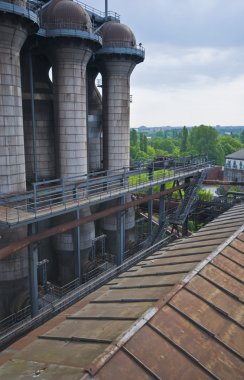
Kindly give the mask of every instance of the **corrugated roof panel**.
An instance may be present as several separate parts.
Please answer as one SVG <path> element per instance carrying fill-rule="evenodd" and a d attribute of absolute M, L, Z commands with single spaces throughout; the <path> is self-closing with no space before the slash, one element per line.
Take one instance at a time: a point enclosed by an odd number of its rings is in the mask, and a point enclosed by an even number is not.
<path fill-rule="evenodd" d="M 243 283 L 244 275 L 244 270 L 242 267 L 231 260 L 227 258 L 222 255 L 218 255 L 212 262 L 213 265 L 218 267 L 219 268 L 224 272 L 227 273 L 232 276 L 236 279 Z"/>
<path fill-rule="evenodd" d="M 178 349 L 186 355 L 191 356 L 193 362 L 201 364 L 209 373 L 214 375 L 221 379 L 226 380 L 232 378 L 236 380 L 243 380 L 244 366 L 243 361 L 207 333 L 193 324 L 193 323 L 169 306 L 166 306 L 156 314 L 152 319 L 149 324 L 162 334 L 165 338 L 170 340 Z"/>
<path fill-rule="evenodd" d="M 173 299 L 168 304 L 175 309 L 181 314 L 197 325 L 201 329 L 206 329 L 207 333 L 214 336 L 218 341 L 228 346 L 228 348 L 242 355 L 244 344 L 244 331 L 238 324 L 234 324 L 232 319 L 229 319 L 227 315 L 224 316 L 221 312 L 217 311 L 216 308 L 212 307 L 207 303 L 183 288 L 182 291 L 175 295 Z"/>
<path fill-rule="evenodd" d="M 21 361 L 23 364 L 18 373 L 24 378 L 34 369 L 43 365 L 47 368 L 58 366 L 70 367 L 70 376 L 64 371 L 66 378 L 75 379 L 77 369 L 83 374 L 83 366 L 98 379 L 117 379 L 121 380 L 140 379 L 185 379 L 228 378 L 238 379 L 243 370 L 239 363 L 244 351 L 242 347 L 241 330 L 243 319 L 243 306 L 240 301 L 243 296 L 243 286 L 241 282 L 244 233 L 236 238 L 237 232 L 223 245 L 224 241 L 244 223 L 244 206 L 235 208 L 188 239 L 182 239 L 151 255 L 83 300 L 77 307 L 73 307 L 65 311 L 66 320 L 56 318 L 31 333 L 26 337 L 13 345 L 1 357 L 5 362 L 9 356 L 13 359 L 0 368 L 0 374 L 13 373 L 10 368 L 14 362 Z M 194 270 L 200 261 L 206 266 L 199 273 Z M 208 255 L 218 254 L 213 260 L 212 264 L 205 260 Z M 145 312 L 150 317 L 159 310 L 151 321 L 141 315 Z M 45 379 L 56 379 L 54 372 L 51 376 L 45 372 Z M 35 334 L 42 335 L 40 340 Z"/>
<path fill-rule="evenodd" d="M 240 282 L 225 273 L 220 269 L 211 265 L 210 265 L 206 267 L 201 271 L 201 276 L 202 276 L 218 287 L 219 287 L 225 291 L 233 297 L 235 297 L 240 300 L 244 301 L 244 297 L 243 290 L 241 286 Z"/>
<path fill-rule="evenodd" d="M 146 371 L 144 366 L 142 366 L 132 359 L 123 351 L 119 351 L 114 355 L 113 360 L 109 362 L 100 370 L 98 375 L 94 378 L 101 380 L 120 380 L 118 379 L 134 380 L 138 379 L 143 380 L 150 380 L 155 379 L 150 372 Z"/>
<path fill-rule="evenodd" d="M 234 248 L 234 245 L 230 245 L 223 250 L 222 254 L 230 259 L 234 261 L 240 265 L 244 267 L 244 254 L 242 253 L 241 252 L 240 247 L 239 250 L 238 252 L 238 250 Z M 238 244 L 239 247 L 241 246 Z"/>
<path fill-rule="evenodd" d="M 229 294 L 212 283 L 205 279 L 199 276 L 195 276 L 186 286 L 186 289 L 192 292 L 199 297 L 200 297 L 206 302 L 213 306 L 218 310 L 227 315 L 235 321 L 240 324 L 244 325 L 244 305 L 239 301 L 234 298 Z"/>
<path fill-rule="evenodd" d="M 174 379 L 188 380 L 191 379 L 208 379 L 210 378 L 206 371 L 195 363 L 188 357 L 182 354 L 178 349 L 150 327 L 147 324 L 143 329 L 136 333 L 132 340 L 129 341 L 125 346 L 126 350 L 133 355 L 140 361 L 153 371 L 160 379 L 172 379 L 172 371 L 174 374 Z"/>

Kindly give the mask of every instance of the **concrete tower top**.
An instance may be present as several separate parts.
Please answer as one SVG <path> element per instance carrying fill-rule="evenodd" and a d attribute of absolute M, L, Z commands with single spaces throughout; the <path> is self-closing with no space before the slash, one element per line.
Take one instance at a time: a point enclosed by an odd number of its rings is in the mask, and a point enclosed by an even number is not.
<path fill-rule="evenodd" d="M 42 20 L 43 26 L 47 29 L 55 29 L 59 28 L 64 29 L 73 29 L 91 32 L 92 30 L 92 26 L 90 18 L 87 12 L 83 8 L 82 6 L 76 3 L 71 0 L 52 0 L 49 6 L 43 12 L 42 16 Z"/>
<path fill-rule="evenodd" d="M 135 47 L 136 45 L 136 40 L 134 35 L 131 29 L 126 25 L 116 22 L 112 21 L 108 21 L 110 22 L 105 23 L 101 30 L 101 32 L 103 39 L 103 46 L 106 47 L 110 46 L 123 47 Z"/>

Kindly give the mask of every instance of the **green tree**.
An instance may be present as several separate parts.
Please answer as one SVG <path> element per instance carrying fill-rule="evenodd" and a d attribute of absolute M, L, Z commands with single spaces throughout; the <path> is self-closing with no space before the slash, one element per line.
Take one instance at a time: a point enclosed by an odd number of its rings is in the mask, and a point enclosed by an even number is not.
<path fill-rule="evenodd" d="M 188 136 L 188 131 L 186 127 L 184 126 L 182 131 L 181 142 L 180 151 L 182 152 L 186 152 L 187 148 Z"/>
<path fill-rule="evenodd" d="M 148 145 L 148 141 L 146 136 L 144 134 L 143 136 L 143 150 L 146 154 L 147 153 Z"/>
<path fill-rule="evenodd" d="M 244 130 L 242 130 L 240 134 L 240 139 L 242 144 L 244 144 Z"/>
<path fill-rule="evenodd" d="M 232 136 L 218 136 L 217 145 L 217 146 L 221 146 L 222 149 L 224 154 L 224 157 L 229 154 L 233 153 L 241 149 L 242 147 L 242 145 L 239 139 L 231 137 Z"/>
<path fill-rule="evenodd" d="M 138 141 L 137 137 L 137 133 L 135 129 L 132 129 L 130 132 L 130 137 L 131 145 L 134 146 L 137 144 L 137 139 Z"/>
<path fill-rule="evenodd" d="M 198 154 L 203 155 L 207 155 L 210 159 L 215 160 L 217 155 L 216 152 L 216 146 L 218 134 L 215 128 L 209 126 L 201 125 L 200 126 L 192 128 L 190 134 L 189 139 L 190 147 Z"/>

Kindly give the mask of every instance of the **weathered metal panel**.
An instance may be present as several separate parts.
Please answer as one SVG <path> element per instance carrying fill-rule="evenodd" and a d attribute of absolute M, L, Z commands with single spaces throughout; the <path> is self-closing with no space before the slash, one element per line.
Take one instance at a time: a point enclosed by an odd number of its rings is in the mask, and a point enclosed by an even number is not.
<path fill-rule="evenodd" d="M 156 314 L 149 323 L 165 336 L 171 340 L 183 351 L 194 358 L 194 362 L 198 362 L 217 377 L 223 380 L 228 380 L 232 378 L 236 380 L 242 380 L 244 372 L 244 364 L 242 360 L 238 358 L 226 348 L 219 343 L 210 336 L 195 326 L 194 324 L 183 317 L 177 312 L 168 306 L 166 306 Z"/>
<path fill-rule="evenodd" d="M 180 312 L 198 325 L 200 329 L 202 328 L 209 332 L 209 334 L 215 336 L 217 340 L 219 340 L 228 346 L 232 350 L 237 351 L 241 356 L 244 351 L 244 330 L 239 326 L 233 323 L 233 321 L 226 316 L 222 315 L 216 310 L 205 302 L 200 299 L 196 296 L 190 293 L 187 290 L 183 289 L 177 294 L 176 294 L 169 304 L 175 308 Z"/>
<path fill-rule="evenodd" d="M 109 361 L 99 372 L 98 374 L 94 376 L 94 380 L 134 380 L 138 379 L 143 380 L 151 380 L 154 378 L 150 374 L 145 371 L 144 368 L 139 365 L 124 352 L 121 350 L 114 355 L 113 360 Z"/>
<path fill-rule="evenodd" d="M 61 365 L 73 367 L 80 368 L 82 369 L 85 365 L 95 357 L 102 353 L 108 345 L 102 344 L 93 344 L 85 343 L 81 344 L 77 343 L 73 343 L 62 341 L 49 341 L 37 339 L 33 343 L 26 347 L 22 349 L 19 353 L 15 355 L 15 359 L 21 360 L 25 360 L 27 362 L 33 362 L 49 364 Z"/>
<path fill-rule="evenodd" d="M 199 276 L 195 276 L 187 285 L 186 288 L 193 292 L 199 297 L 213 305 L 218 309 L 232 318 L 232 319 L 241 324 L 244 324 L 244 308 L 243 304 L 234 298 L 229 294 L 215 286 L 211 283 L 205 279 Z M 241 284 L 238 284 L 240 290 L 241 292 Z M 214 280 L 214 277 L 211 278 Z"/>
<path fill-rule="evenodd" d="M 212 262 L 213 264 L 222 270 L 226 272 L 235 278 L 240 279 L 238 280 L 243 281 L 244 279 L 244 268 L 243 268 L 237 264 L 221 255 L 218 255 Z"/>
<path fill-rule="evenodd" d="M 43 380 L 68 380 L 66 379 L 75 380 L 80 380 L 85 371 L 79 368 L 61 365 L 41 363 L 42 362 L 29 362 L 27 361 L 14 359 L 7 365 L 1 367 L 0 372 L 0 378 L 3 380 L 15 380 L 19 379 L 28 380 L 38 379 Z"/>
<path fill-rule="evenodd" d="M 228 293 L 228 292 L 233 296 L 235 296 L 240 299 L 244 301 L 244 296 L 242 287 L 240 287 L 240 283 L 236 280 L 225 273 L 218 268 L 213 266 L 214 265 L 209 265 L 201 271 L 201 275 L 211 281 L 215 284 L 220 286 L 222 288 Z"/>
<path fill-rule="evenodd" d="M 231 244 L 232 247 L 235 248 L 241 252 L 244 253 L 244 241 L 238 240 L 240 239 L 235 239 Z"/>
<path fill-rule="evenodd" d="M 190 262 L 199 262 L 206 257 L 206 254 L 204 253 L 202 254 L 194 254 L 189 256 L 187 255 L 182 255 L 175 257 L 168 257 L 168 256 L 164 258 L 165 257 L 159 258 L 155 257 L 155 259 L 147 260 L 140 263 L 140 266 L 143 267 L 158 266 L 162 266 L 168 264 Z"/>
<path fill-rule="evenodd" d="M 132 340 L 131 340 L 124 346 L 128 351 L 149 368 L 161 379 L 179 379 L 183 380 L 198 379 L 210 379 L 209 375 L 195 363 L 193 362 L 170 343 L 156 332 L 146 325 L 143 329 L 136 333 Z"/>
<path fill-rule="evenodd" d="M 244 267 L 244 242 L 243 245 L 243 251 L 242 253 L 233 247 L 233 245 L 225 248 L 222 253 L 226 256 L 232 260 L 233 260 L 238 263 Z"/>

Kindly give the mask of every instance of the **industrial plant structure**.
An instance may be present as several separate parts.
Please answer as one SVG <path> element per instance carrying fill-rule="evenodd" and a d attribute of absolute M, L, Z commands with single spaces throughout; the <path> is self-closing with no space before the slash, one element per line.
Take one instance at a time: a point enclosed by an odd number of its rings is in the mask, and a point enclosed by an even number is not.
<path fill-rule="evenodd" d="M 144 49 L 128 26 L 121 24 L 117 13 L 109 12 L 106 0 L 104 13 L 74 0 L 2 0 L 0 4 L 0 326 L 0 349 L 6 348 L 0 355 L 0 377 L 4 379 L 34 378 L 47 379 L 126 379 L 201 378 L 242 379 L 244 374 L 241 306 L 243 291 L 244 205 L 238 204 L 188 238 L 187 234 L 188 218 L 196 203 L 199 189 L 212 165 L 206 157 L 161 158 L 141 164 L 130 166 L 130 77 L 135 66 L 144 60 Z M 176 208 L 169 212 L 167 202 L 176 191 L 180 198 Z M 158 203 L 158 219 L 153 218 L 153 199 Z M 139 217 L 143 218 L 142 233 L 138 230 Z M 136 210 L 140 204 L 146 204 L 146 211 Z M 224 207 L 231 208 L 224 199 Z M 99 72 L 102 80 L 96 81 Z"/>
<path fill-rule="evenodd" d="M 129 127 L 130 105 L 130 77 L 136 65 L 144 60 L 145 52 L 141 44 L 137 45 L 135 37 L 130 28 L 120 22 L 118 14 L 106 11 L 100 12 L 78 1 L 64 0 L 52 0 L 47 3 L 37 0 L 6 0 L 0 3 L 0 236 L 0 319 L 31 308 L 32 317 L 56 300 L 57 292 L 50 295 L 50 290 L 57 289 L 62 293 L 64 289 L 79 286 L 95 274 L 112 265 L 121 265 L 129 248 L 133 248 L 138 240 L 135 229 L 135 205 L 142 202 L 131 198 L 132 194 L 140 190 L 148 190 L 148 237 L 143 249 L 160 240 L 170 224 L 180 224 L 184 226 L 200 186 L 210 165 L 203 159 L 173 161 L 170 170 L 164 170 L 163 164 L 153 164 L 131 168 L 129 147 L 130 141 Z M 174 181 L 174 190 L 186 189 L 182 203 L 171 218 L 166 218 L 164 195 L 174 192 L 166 189 L 166 183 Z M 153 189 L 155 185 L 160 185 L 160 216 L 157 231 L 153 233 L 152 209 Z M 102 78 L 101 91 L 97 87 L 96 78 L 99 72 Z"/>

